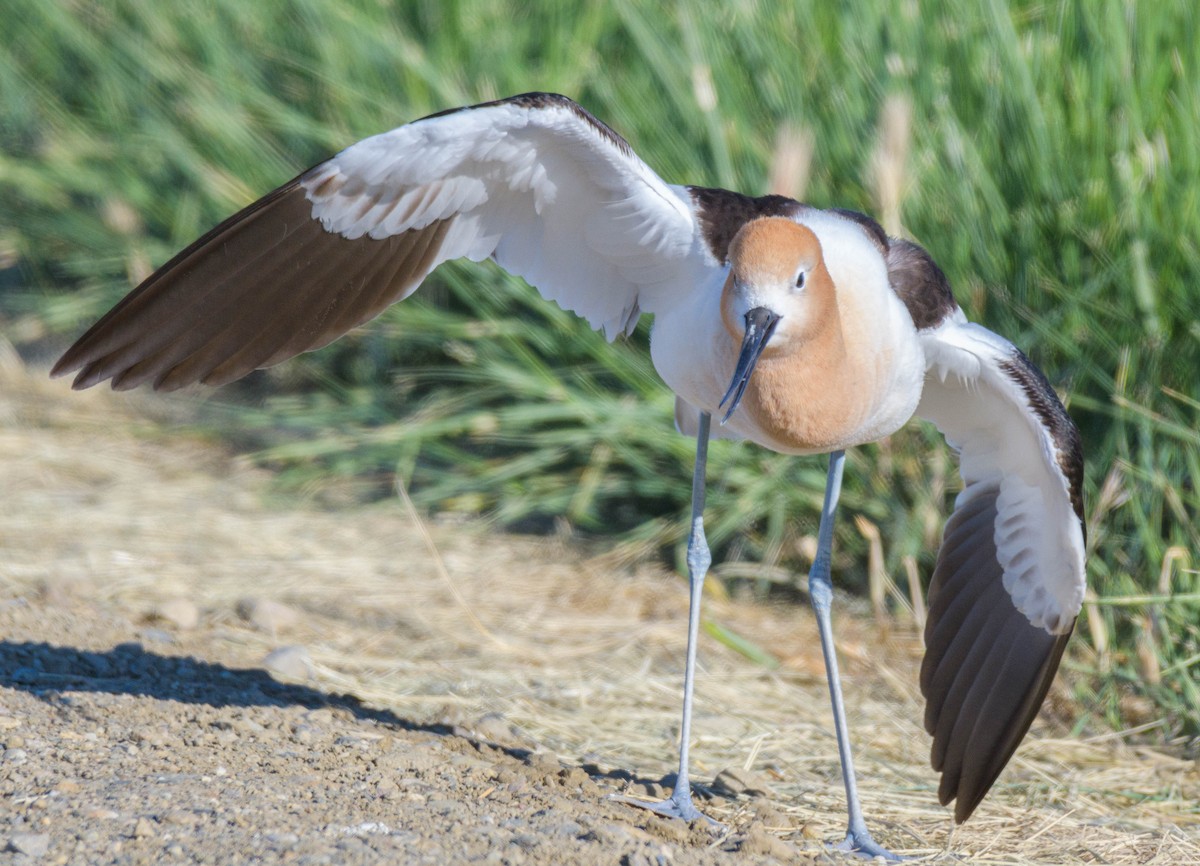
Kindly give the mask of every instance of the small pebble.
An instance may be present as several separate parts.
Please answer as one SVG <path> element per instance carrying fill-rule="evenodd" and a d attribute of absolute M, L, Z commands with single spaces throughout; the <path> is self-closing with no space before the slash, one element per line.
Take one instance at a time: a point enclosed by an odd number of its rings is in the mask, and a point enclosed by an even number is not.
<path fill-rule="evenodd" d="M 169 632 L 163 629 L 157 628 L 147 628 L 138 633 L 146 642 L 161 644 L 171 644 L 175 643 L 175 637 Z"/>
<path fill-rule="evenodd" d="M 751 770 L 734 767 L 722 770 L 713 780 L 712 787 L 720 792 L 735 795 L 744 794 L 750 796 L 762 796 L 770 793 L 770 786 L 763 777 Z"/>
<path fill-rule="evenodd" d="M 536 835 L 529 833 L 519 833 L 510 840 L 512 844 L 524 849 L 529 850 L 538 846 L 540 840 Z"/>
<path fill-rule="evenodd" d="M 510 722 L 500 713 L 491 712 L 483 715 L 473 723 L 466 727 L 469 732 L 482 739 L 502 745 L 527 745 L 519 728 Z"/>
<path fill-rule="evenodd" d="M 195 825 L 198 821 L 198 816 L 191 811 L 179 809 L 165 811 L 160 817 L 160 821 L 165 824 L 170 824 L 180 826 L 190 826 Z"/>
<path fill-rule="evenodd" d="M 49 850 L 50 838 L 48 834 L 23 832 L 13 833 L 10 838 L 8 848 L 12 851 L 33 858 L 43 857 Z"/>
<path fill-rule="evenodd" d="M 306 680 L 312 676 L 312 661 L 306 649 L 301 646 L 286 646 L 273 651 L 264 658 L 263 665 L 270 672 L 289 679 L 300 680 Z"/>
<path fill-rule="evenodd" d="M 289 605 L 268 599 L 247 598 L 239 601 L 237 605 L 237 613 L 244 619 L 260 630 L 274 634 L 293 627 L 301 620 L 300 613 Z"/>
<path fill-rule="evenodd" d="M 130 734 L 130 738 L 139 744 L 150 746 L 162 746 L 166 744 L 166 736 L 161 730 L 150 728 L 142 728 L 133 730 Z"/>
<path fill-rule="evenodd" d="M 156 835 L 156 829 L 153 821 L 141 816 L 137 821 L 134 828 L 133 835 L 136 838 L 144 838 Z"/>
<path fill-rule="evenodd" d="M 155 617 L 171 624 L 182 630 L 194 629 L 199 624 L 200 614 L 198 607 L 190 600 L 182 598 L 174 598 L 158 605 L 154 611 Z"/>
<path fill-rule="evenodd" d="M 314 741 L 316 730 L 313 726 L 304 724 L 299 724 L 294 726 L 292 733 L 293 740 L 302 744 L 308 744 Z"/>
<path fill-rule="evenodd" d="M 231 725 L 233 730 L 243 733 L 262 733 L 266 731 L 266 727 L 254 719 L 242 717 L 234 720 Z"/>
<path fill-rule="evenodd" d="M 799 852 L 795 847 L 769 833 L 760 825 L 754 824 L 739 839 L 735 837 L 737 851 L 748 854 L 757 854 L 769 856 L 787 862 L 794 861 Z"/>
<path fill-rule="evenodd" d="M 652 799 L 665 799 L 670 793 L 666 787 L 660 782 L 652 780 L 639 780 L 635 786 L 635 793 L 640 793 Z M 641 792 L 636 791 L 637 787 L 641 789 Z"/>

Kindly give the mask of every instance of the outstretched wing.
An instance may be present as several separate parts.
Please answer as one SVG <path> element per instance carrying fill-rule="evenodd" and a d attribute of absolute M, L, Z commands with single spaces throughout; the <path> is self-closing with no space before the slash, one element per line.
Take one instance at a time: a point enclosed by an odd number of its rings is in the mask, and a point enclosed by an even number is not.
<path fill-rule="evenodd" d="M 714 263 L 701 241 L 689 191 L 663 183 L 617 134 L 565 96 L 528 94 L 435 115 L 360 142 L 308 171 L 223 222 L 152 275 L 78 340 L 55 365 L 52 376 L 79 370 L 73 386 L 83 389 L 111 377 L 114 388 L 129 389 L 148 382 L 163 390 L 202 381 L 216 386 L 328 343 L 411 293 L 438 263 L 461 256 L 477 261 L 490 257 L 611 337 L 632 329 L 642 310 L 653 312 L 680 300 Z"/>
<path fill-rule="evenodd" d="M 1048 691 L 1082 603 L 1085 588 L 1081 450 L 1078 432 L 1043 374 L 1014 345 L 966 319 L 958 308 L 938 325 L 920 333 L 927 359 L 927 377 L 917 414 L 935 423 L 958 453 L 964 488 L 946 525 L 931 586 L 920 687 L 926 699 L 925 728 L 933 735 L 932 764 L 942 775 L 938 798 L 944 805 L 956 798 L 955 821 L 964 822 L 983 798 L 1029 728 Z"/>
<path fill-rule="evenodd" d="M 913 317 L 926 357 L 926 377 L 917 415 L 935 423 L 958 454 L 964 488 L 946 525 L 931 584 L 920 685 L 926 699 L 925 728 L 933 737 L 932 766 L 942 774 L 938 797 L 943 806 L 956 799 L 955 820 L 965 822 L 986 794 L 1024 736 L 1044 700 L 1081 607 L 1085 589 L 1082 481 L 1083 463 L 1079 434 L 1044 375 L 1012 343 L 967 320 L 956 304 L 945 275 L 922 247 L 905 240 L 890 238 L 869 218 L 851 214 L 871 232 L 885 253 L 891 284 Z"/>

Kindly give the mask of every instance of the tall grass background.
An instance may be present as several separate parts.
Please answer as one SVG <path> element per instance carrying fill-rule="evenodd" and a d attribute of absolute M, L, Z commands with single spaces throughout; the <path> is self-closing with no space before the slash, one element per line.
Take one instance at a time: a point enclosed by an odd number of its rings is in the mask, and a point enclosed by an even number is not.
<path fill-rule="evenodd" d="M 1086 451 L 1090 596 L 1069 663 L 1084 725 L 1144 726 L 1173 741 L 1200 736 L 1200 528 L 1200 387 L 1200 31 L 1195 4 L 1107 2 L 653 3 L 634 0 L 417 0 L 401 3 L 306 0 L 289 3 L 0 0 L 0 326 L 9 341 L 31 348 L 62 345 L 157 265 L 224 216 L 355 140 L 444 108 L 536 89 L 566 93 L 613 126 L 666 181 L 785 192 L 817 205 L 860 208 L 928 247 L 948 274 L 967 315 L 1011 339 L 1048 373 L 1082 431 Z M 694 445 L 671 430 L 672 400 L 647 357 L 648 324 L 613 346 L 498 268 L 450 263 L 434 274 L 419 295 L 332 347 L 246 381 L 208 422 L 252 446 L 296 488 L 333 475 L 357 496 L 385 495 L 396 472 L 427 510 L 487 515 L 506 526 L 614 537 L 631 556 L 681 547 Z M 927 576 L 958 483 L 952 458 L 934 429 L 917 421 L 885 442 L 852 452 L 834 563 L 842 584 L 858 590 Z M 824 481 L 824 460 L 787 458 L 737 443 L 714 443 L 708 520 L 724 583 L 787 595 L 802 586 Z"/>

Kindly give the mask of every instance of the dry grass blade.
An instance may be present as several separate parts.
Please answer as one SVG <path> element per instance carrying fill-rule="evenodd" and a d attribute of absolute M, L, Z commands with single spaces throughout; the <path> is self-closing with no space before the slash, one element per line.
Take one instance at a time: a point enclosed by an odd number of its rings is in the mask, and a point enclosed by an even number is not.
<path fill-rule="evenodd" d="M 768 193 L 787 196 L 803 202 L 807 193 L 814 150 L 814 140 L 811 130 L 786 122 L 777 129 L 771 158 L 767 188 Z"/>
<path fill-rule="evenodd" d="M 880 112 L 878 136 L 872 160 L 874 189 L 880 222 L 891 236 L 902 236 L 904 232 L 901 213 L 907 177 L 907 166 L 911 142 L 912 102 L 908 95 L 892 94 L 886 99 Z"/>
<path fill-rule="evenodd" d="M 1096 653 L 1098 666 L 1103 670 L 1108 670 L 1111 666 L 1111 657 L 1109 651 L 1108 629 L 1099 611 L 1098 598 L 1093 588 L 1089 588 L 1085 594 L 1084 608 L 1087 615 L 1086 619 L 1092 646 Z"/>
<path fill-rule="evenodd" d="M 493 632 L 485 626 L 463 596 L 449 572 L 433 538 L 408 494 L 406 487 L 402 479 L 397 477 L 395 484 L 395 490 L 403 503 L 411 521 L 417 529 L 428 553 L 433 561 L 438 575 L 475 630 L 493 644 L 501 649 L 509 649 L 510 645 L 495 636 Z"/>
<path fill-rule="evenodd" d="M 927 617 L 927 610 L 923 591 L 915 557 L 906 554 L 901 561 L 905 569 L 910 595 L 910 599 L 914 620 L 914 624 L 917 631 L 923 633 Z"/>

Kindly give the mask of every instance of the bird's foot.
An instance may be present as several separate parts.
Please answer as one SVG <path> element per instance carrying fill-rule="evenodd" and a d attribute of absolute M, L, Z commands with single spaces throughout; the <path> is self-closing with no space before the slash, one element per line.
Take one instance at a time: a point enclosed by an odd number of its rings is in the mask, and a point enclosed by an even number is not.
<path fill-rule="evenodd" d="M 647 800 L 626 795 L 615 794 L 611 795 L 612 799 L 647 810 L 666 817 L 679 819 L 690 822 L 701 819 L 714 828 L 723 828 L 722 824 L 701 812 L 695 806 L 689 790 L 678 786 L 667 800 Z"/>
<path fill-rule="evenodd" d="M 901 862 L 907 859 L 894 853 L 880 845 L 875 841 L 865 826 L 858 829 L 850 828 L 843 842 L 835 846 L 835 850 L 846 852 L 869 859 L 882 858 L 887 862 Z"/>

